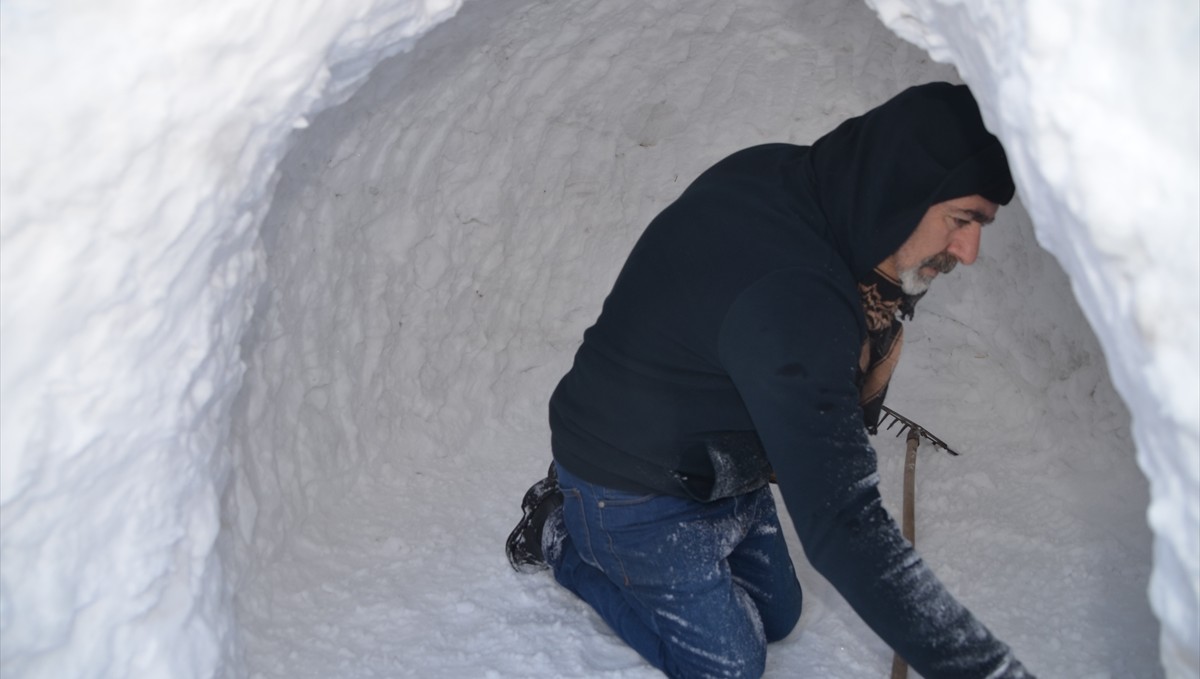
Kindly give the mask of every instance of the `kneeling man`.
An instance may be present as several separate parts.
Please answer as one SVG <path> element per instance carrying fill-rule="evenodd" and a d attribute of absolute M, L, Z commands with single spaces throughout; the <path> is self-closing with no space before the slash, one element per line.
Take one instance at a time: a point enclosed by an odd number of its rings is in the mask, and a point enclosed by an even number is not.
<path fill-rule="evenodd" d="M 523 502 L 524 516 L 508 540 L 508 558 L 519 571 L 551 568 L 557 581 L 583 599 L 639 654 L 670 677 L 757 677 L 763 673 L 767 643 L 787 636 L 799 619 L 802 598 L 767 481 L 773 472 L 808 559 L 879 636 L 926 678 L 1029 677 L 1012 653 L 948 592 L 907 542 L 879 499 L 875 453 L 869 442 L 902 341 L 902 322 L 935 277 L 976 259 L 982 229 L 1015 191 L 999 141 L 984 128 L 976 103 L 966 87 L 935 83 L 912 88 L 862 116 L 847 121 L 809 147 L 773 143 L 737 152 L 708 169 L 647 226 L 550 402 L 553 461 L 549 475 L 530 489 Z"/>

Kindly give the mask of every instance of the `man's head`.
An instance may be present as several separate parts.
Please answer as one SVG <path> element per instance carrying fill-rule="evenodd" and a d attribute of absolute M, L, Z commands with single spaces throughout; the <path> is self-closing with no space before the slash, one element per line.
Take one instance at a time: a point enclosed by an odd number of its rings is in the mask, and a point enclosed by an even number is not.
<path fill-rule="evenodd" d="M 929 207 L 915 230 L 898 250 L 880 264 L 882 271 L 900 280 L 902 288 L 907 294 L 914 295 L 925 292 L 934 278 L 940 273 L 948 273 L 958 264 L 971 265 L 978 255 L 982 227 L 993 220 L 998 209 L 998 204 L 980 195 L 970 195 L 940 202 Z"/>
<path fill-rule="evenodd" d="M 858 281 L 912 240 L 913 247 L 927 242 L 913 230 L 943 211 L 938 207 L 968 196 L 981 196 L 995 204 L 1008 204 L 1015 189 L 1000 141 L 985 128 L 978 106 L 967 87 L 942 83 L 932 83 L 910 88 L 862 116 L 848 120 L 814 143 L 807 160 L 822 215 L 827 221 L 831 238 Z M 933 257 L 951 246 L 947 241 L 921 258 Z M 920 288 L 920 266 L 913 274 L 905 274 Z M 925 277 L 932 277 L 932 271 L 926 268 Z M 945 256 L 938 263 L 949 265 Z M 966 261 L 963 255 L 953 261 Z"/>

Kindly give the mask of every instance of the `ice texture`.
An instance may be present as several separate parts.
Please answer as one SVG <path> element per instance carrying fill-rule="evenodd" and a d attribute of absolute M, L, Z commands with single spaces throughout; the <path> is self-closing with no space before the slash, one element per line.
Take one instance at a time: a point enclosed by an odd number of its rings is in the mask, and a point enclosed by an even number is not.
<path fill-rule="evenodd" d="M 383 0 L 370 3 L 144 2 L 117 0 L 79 4 L 14 0 L 0 5 L 0 154 L 0 270 L 2 278 L 0 373 L 0 659 L 5 677 L 210 677 L 225 663 L 233 637 L 232 594 L 214 544 L 219 531 L 219 498 L 233 475 L 228 450 L 230 415 L 245 370 L 239 353 L 261 277 L 259 231 L 286 147 L 308 116 L 347 99 L 379 61 L 402 50 L 459 6 L 455 0 Z"/>
<path fill-rule="evenodd" d="M 1033 217 L 1039 242 L 1058 259 L 1070 277 L 1074 294 L 1098 335 L 1119 392 L 1131 409 L 1139 465 L 1150 481 L 1152 499 L 1147 516 L 1156 536 L 1150 599 L 1163 624 L 1162 660 L 1170 676 L 1200 675 L 1200 315 L 1198 262 L 1200 226 L 1200 6 L 1187 0 L 1118 6 L 1071 0 L 963 3 L 946 0 L 868 0 L 888 25 L 940 61 L 954 63 L 985 109 L 985 118 L 1006 146 L 1023 202 Z"/>
<path fill-rule="evenodd" d="M 804 143 L 911 84 L 942 79 L 968 81 L 1013 160 L 1020 199 L 986 230 L 980 262 L 937 282 L 912 323 L 889 403 L 951 443 L 964 457 L 923 449 L 917 477 L 919 550 L 941 579 L 1041 676 L 1195 677 L 1200 546 L 1200 349 L 1197 5 L 1179 0 L 1125 7 L 1077 0 L 873 0 L 875 10 L 852 0 L 560 0 L 284 2 L 50 4 L 15 0 L 0 4 L 0 667 L 5 677 L 648 677 L 654 675 L 586 609 L 545 577 L 512 574 L 501 551 L 523 493 L 549 462 L 545 403 L 641 228 L 701 170 L 730 151 L 767 140 Z M 770 650 L 767 676 L 884 676 L 891 654 L 808 566 L 784 519 L 806 595 L 799 631 Z M 885 502 L 897 509 L 904 442 L 877 436 Z"/>

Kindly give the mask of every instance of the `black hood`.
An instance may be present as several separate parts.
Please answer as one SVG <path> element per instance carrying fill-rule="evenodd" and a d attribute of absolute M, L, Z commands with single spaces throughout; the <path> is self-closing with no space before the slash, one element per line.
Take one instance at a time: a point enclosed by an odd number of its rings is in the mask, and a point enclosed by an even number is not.
<path fill-rule="evenodd" d="M 1008 204 L 1015 190 L 1004 152 L 997 138 L 985 129 L 976 103 L 967 86 L 933 83 L 910 88 L 864 115 L 848 120 L 812 145 L 807 168 L 817 201 L 827 221 L 835 247 L 848 264 L 856 279 L 861 279 L 909 238 L 930 205 L 977 193 L 999 204 Z"/>

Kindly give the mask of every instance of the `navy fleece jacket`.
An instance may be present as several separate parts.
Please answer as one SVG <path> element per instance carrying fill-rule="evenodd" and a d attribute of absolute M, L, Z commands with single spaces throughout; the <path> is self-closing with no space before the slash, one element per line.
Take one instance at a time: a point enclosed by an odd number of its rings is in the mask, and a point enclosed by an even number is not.
<path fill-rule="evenodd" d="M 780 489 L 810 563 L 833 584 L 866 622 L 925 677 L 1028 677 L 1011 653 L 948 593 L 903 537 L 879 499 L 875 455 L 866 434 L 859 402 L 859 357 L 867 329 L 856 282 L 907 240 L 929 205 L 977 192 L 1005 204 L 1014 192 L 1002 148 L 983 126 L 975 102 L 965 87 L 937 83 L 910 89 L 863 116 L 848 121 L 810 147 L 776 144 L 741 150 L 710 168 L 647 227 L 549 404 L 555 460 L 575 474 L 596 483 L 622 489 L 687 496 L 678 479 L 716 477 L 703 443 L 717 432 L 754 432 L 777 476 Z"/>

